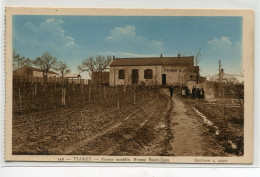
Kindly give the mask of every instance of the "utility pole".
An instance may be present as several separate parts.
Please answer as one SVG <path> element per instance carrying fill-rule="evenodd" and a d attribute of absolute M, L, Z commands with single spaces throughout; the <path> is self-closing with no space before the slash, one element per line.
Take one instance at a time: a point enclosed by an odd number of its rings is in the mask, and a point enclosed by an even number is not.
<path fill-rule="evenodd" d="M 219 82 L 221 82 L 221 60 L 219 60 Z"/>

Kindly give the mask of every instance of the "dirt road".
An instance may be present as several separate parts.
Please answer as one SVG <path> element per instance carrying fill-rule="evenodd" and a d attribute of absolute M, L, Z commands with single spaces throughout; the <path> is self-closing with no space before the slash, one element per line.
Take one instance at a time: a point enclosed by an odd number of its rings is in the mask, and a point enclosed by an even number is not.
<path fill-rule="evenodd" d="M 223 155 L 223 151 L 220 147 L 215 141 L 207 128 L 203 124 L 202 120 L 194 110 L 190 107 L 186 107 L 182 100 L 176 97 L 172 98 L 174 104 L 172 112 L 170 118 L 171 125 L 170 126 L 174 137 L 171 143 L 172 148 L 173 146 L 173 151 L 175 156 L 216 156 Z M 168 89 L 163 89 L 163 92 L 168 95 L 169 95 Z"/>

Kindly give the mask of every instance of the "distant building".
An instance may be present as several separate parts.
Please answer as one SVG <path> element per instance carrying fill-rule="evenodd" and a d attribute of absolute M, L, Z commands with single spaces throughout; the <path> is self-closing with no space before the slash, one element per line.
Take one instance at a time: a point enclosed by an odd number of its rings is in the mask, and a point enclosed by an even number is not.
<path fill-rule="evenodd" d="M 67 83 L 80 83 L 84 82 L 84 79 L 80 79 L 82 78 L 80 74 L 72 74 L 68 73 L 70 74 L 65 74 L 64 77 L 66 79 Z"/>
<path fill-rule="evenodd" d="M 100 85 L 98 84 L 104 85 L 108 85 L 109 83 L 109 72 L 105 72 L 105 71 L 103 72 L 94 72 L 92 73 L 91 84 Z"/>
<path fill-rule="evenodd" d="M 16 78 L 24 78 L 28 79 L 33 78 L 43 78 L 43 73 L 40 69 L 31 67 L 24 66 L 24 67 L 17 69 L 13 71 L 13 77 Z M 51 71 L 50 71 L 47 73 L 47 77 L 50 78 L 58 78 L 59 76 L 59 74 L 55 72 Z"/>
<path fill-rule="evenodd" d="M 178 57 L 163 57 L 162 55 L 159 57 L 135 58 L 117 58 L 113 57 L 113 61 L 110 66 L 110 70 L 109 79 L 110 86 L 123 85 L 138 85 L 142 84 L 147 85 L 160 85 L 164 86 L 171 85 L 185 85 L 188 80 L 192 78 L 198 83 L 200 78 L 199 73 L 199 66 L 194 66 L 193 56 L 189 56 L 181 57 L 178 53 Z"/>
<path fill-rule="evenodd" d="M 236 83 L 238 82 L 237 78 L 229 74 L 224 73 L 224 69 L 221 69 L 219 74 L 216 74 L 210 77 L 209 81 L 216 82 L 222 82 L 227 83 L 229 82 Z"/>

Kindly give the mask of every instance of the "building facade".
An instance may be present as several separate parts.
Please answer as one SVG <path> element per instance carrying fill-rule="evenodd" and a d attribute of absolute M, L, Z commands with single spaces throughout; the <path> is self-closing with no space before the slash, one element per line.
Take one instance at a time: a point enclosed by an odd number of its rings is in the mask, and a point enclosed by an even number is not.
<path fill-rule="evenodd" d="M 13 71 L 13 77 L 16 78 L 20 78 L 20 77 L 29 79 L 32 78 L 43 78 L 43 73 L 40 69 L 31 67 L 23 66 L 25 67 L 22 67 Z M 47 75 L 48 78 L 58 78 L 59 76 L 59 74 L 55 72 L 51 71 L 49 71 Z"/>
<path fill-rule="evenodd" d="M 96 85 L 101 85 L 99 84 L 104 85 L 108 85 L 109 83 L 109 72 L 105 71 L 101 72 L 93 72 L 92 75 L 91 82 L 89 83 Z"/>
<path fill-rule="evenodd" d="M 173 85 L 173 86 L 177 85 L 181 86 L 186 84 L 186 82 L 192 78 L 198 82 L 199 74 L 199 67 L 194 65 L 193 56 L 188 56 L 182 57 L 179 55 L 176 57 L 164 57 L 161 55 L 160 57 L 138 58 L 117 58 L 113 57 L 113 61 L 110 66 L 109 82 L 110 86 L 125 85 L 149 85 L 153 86 L 155 85 L 162 86 Z"/>

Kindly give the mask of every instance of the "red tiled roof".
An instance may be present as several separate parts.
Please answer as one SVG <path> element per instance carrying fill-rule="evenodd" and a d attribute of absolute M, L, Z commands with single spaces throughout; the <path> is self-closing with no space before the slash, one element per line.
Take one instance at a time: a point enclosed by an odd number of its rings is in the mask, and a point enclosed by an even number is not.
<path fill-rule="evenodd" d="M 110 66 L 138 66 L 163 65 L 194 65 L 193 58 L 193 56 L 186 56 L 184 57 L 158 57 L 140 58 L 115 58 L 111 64 Z"/>

